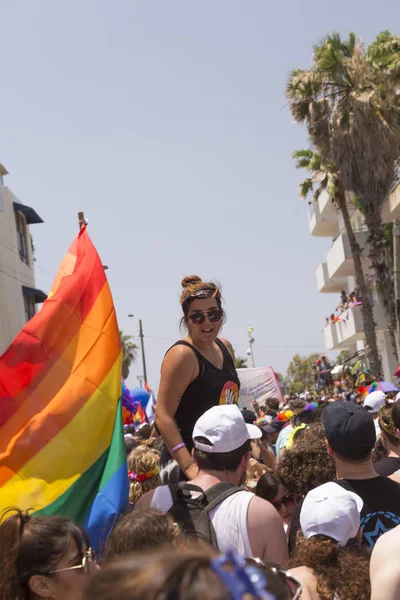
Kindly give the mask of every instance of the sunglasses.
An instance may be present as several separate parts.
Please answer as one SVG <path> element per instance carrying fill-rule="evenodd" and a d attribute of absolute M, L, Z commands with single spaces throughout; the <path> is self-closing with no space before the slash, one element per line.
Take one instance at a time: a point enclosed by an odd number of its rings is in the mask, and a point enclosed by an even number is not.
<path fill-rule="evenodd" d="M 298 600 L 301 596 L 303 585 L 298 579 L 291 575 L 290 571 L 286 571 L 282 569 L 275 567 L 269 567 L 271 571 L 278 575 L 281 580 L 286 584 L 290 591 L 292 595 L 291 600 Z"/>
<path fill-rule="evenodd" d="M 187 316 L 194 325 L 202 325 L 205 321 L 207 316 L 210 323 L 216 323 L 221 321 L 223 313 L 221 309 L 214 309 L 204 312 L 197 312 Z"/>
<path fill-rule="evenodd" d="M 272 504 L 276 509 L 279 513 L 283 503 L 286 506 L 290 505 L 295 503 L 295 496 L 292 494 L 286 494 L 286 495 L 282 497 L 280 501 L 272 502 Z"/>
<path fill-rule="evenodd" d="M 258 558 L 253 559 L 246 559 L 247 564 L 255 564 L 259 568 L 263 568 L 272 571 L 286 586 L 290 590 L 291 600 L 298 600 L 300 599 L 303 587 L 303 584 L 288 571 L 265 563 Z"/>
<path fill-rule="evenodd" d="M 95 553 L 92 548 L 89 548 L 82 558 L 81 564 L 75 566 L 59 569 L 53 570 L 48 574 L 53 574 L 73 570 L 82 569 L 85 574 L 89 574 L 90 564 L 94 564 L 96 560 Z"/>

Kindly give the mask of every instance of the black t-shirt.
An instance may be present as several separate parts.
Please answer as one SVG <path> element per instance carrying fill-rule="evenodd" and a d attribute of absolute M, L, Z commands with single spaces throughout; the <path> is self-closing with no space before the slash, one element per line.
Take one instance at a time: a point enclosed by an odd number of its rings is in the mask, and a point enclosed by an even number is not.
<path fill-rule="evenodd" d="M 380 476 L 387 477 L 395 472 L 400 469 L 400 457 L 388 457 L 378 461 L 374 465 L 374 469 Z"/>
<path fill-rule="evenodd" d="M 379 537 L 384 533 L 390 530 L 400 524 L 400 485 L 392 480 L 381 476 L 375 478 L 362 480 L 342 480 L 334 482 L 342 487 L 359 495 L 364 503 L 361 513 L 361 520 L 360 524 L 363 531 L 363 544 L 372 549 Z M 297 532 L 301 529 L 300 524 L 300 515 L 302 504 L 302 500 L 296 507 L 292 517 L 292 521 L 289 536 L 289 552 L 292 554 L 295 548 Z"/>

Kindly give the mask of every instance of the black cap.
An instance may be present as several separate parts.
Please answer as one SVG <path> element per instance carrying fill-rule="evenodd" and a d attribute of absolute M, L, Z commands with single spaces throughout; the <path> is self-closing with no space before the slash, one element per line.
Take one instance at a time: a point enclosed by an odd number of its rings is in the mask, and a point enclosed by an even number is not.
<path fill-rule="evenodd" d="M 337 401 L 327 406 L 322 413 L 322 421 L 325 431 L 326 437 L 333 451 L 346 458 L 355 460 L 364 458 L 375 447 L 376 437 L 375 427 L 372 416 L 361 406 L 353 403 Z"/>
<path fill-rule="evenodd" d="M 241 412 L 244 419 L 247 424 L 252 424 L 256 421 L 257 417 L 255 413 L 247 409 L 243 409 Z"/>
<path fill-rule="evenodd" d="M 273 433 L 280 432 L 286 423 L 285 421 L 279 421 L 278 419 L 274 419 L 267 425 L 260 428 L 266 433 Z"/>

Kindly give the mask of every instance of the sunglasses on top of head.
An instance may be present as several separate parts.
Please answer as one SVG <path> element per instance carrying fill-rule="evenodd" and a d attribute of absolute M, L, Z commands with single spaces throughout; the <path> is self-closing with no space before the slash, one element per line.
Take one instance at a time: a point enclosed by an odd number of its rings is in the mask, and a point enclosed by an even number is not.
<path fill-rule="evenodd" d="M 213 309 L 203 312 L 196 312 L 188 315 L 188 317 L 192 323 L 196 325 L 200 325 L 204 323 L 207 316 L 210 323 L 217 323 L 221 321 L 223 313 L 221 309 Z"/>

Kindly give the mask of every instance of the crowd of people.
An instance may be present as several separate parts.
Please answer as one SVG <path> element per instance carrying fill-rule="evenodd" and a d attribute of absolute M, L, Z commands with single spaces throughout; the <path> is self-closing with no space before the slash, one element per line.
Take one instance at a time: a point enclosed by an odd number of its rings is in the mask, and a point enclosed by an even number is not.
<path fill-rule="evenodd" d="M 397 567 L 397 550 L 400 546 L 400 401 L 376 389 L 360 402 L 344 396 L 323 398 L 312 393 L 269 399 L 261 406 L 255 402 L 254 410 L 240 410 L 237 401 L 240 384 L 234 369 L 233 351 L 229 342 L 218 337 L 224 318 L 219 288 L 194 277 L 185 280 L 181 303 L 188 334 L 165 355 L 154 427 L 146 425 L 125 434 L 129 488 L 129 506 L 103 538 L 98 557 L 94 555 L 86 531 L 64 516 L 38 516 L 10 507 L 0 521 L 0 600 L 204 600 L 300 600 L 395 600 L 400 598 L 400 571 Z"/>

